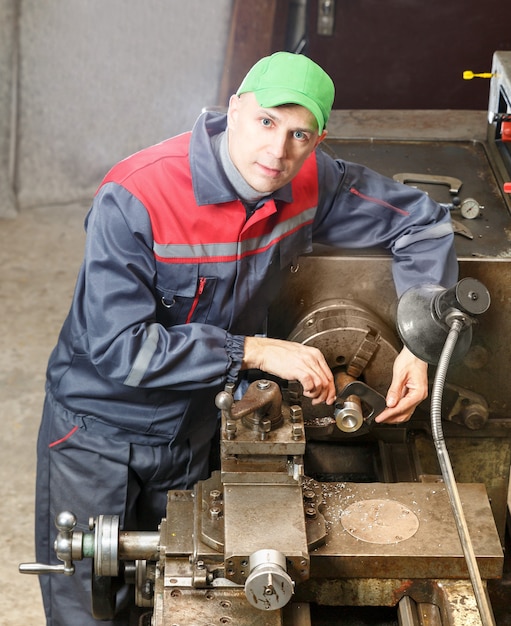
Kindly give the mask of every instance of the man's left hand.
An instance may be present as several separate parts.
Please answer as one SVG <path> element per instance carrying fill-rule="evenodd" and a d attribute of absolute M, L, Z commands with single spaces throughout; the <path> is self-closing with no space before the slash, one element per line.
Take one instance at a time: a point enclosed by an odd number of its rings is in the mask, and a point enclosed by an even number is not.
<path fill-rule="evenodd" d="M 400 423 L 409 420 L 415 409 L 428 395 L 428 379 L 427 375 L 428 365 L 410 352 L 405 346 L 396 358 L 393 367 L 393 378 L 386 397 L 387 408 L 374 419 L 378 423 L 384 422 L 390 424 Z"/>

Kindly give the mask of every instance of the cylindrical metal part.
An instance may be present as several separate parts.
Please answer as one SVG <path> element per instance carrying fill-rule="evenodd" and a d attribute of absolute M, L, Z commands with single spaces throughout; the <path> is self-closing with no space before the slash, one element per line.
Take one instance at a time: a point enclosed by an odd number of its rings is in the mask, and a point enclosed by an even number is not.
<path fill-rule="evenodd" d="M 260 550 L 252 554 L 249 560 L 250 572 L 245 584 L 245 594 L 250 604 L 256 608 L 263 610 L 273 610 L 280 609 L 288 603 L 292 596 L 295 584 L 285 570 L 286 562 L 285 556 L 277 550 Z"/>
<path fill-rule="evenodd" d="M 101 576 L 114 577 L 118 575 L 119 567 L 118 553 L 119 535 L 119 517 L 110 515 L 99 515 L 95 521 L 95 548 L 94 569 L 96 576 L 101 577 Z"/>
<path fill-rule="evenodd" d="M 345 401 L 335 405 L 334 414 L 337 426 L 342 432 L 354 432 L 360 429 L 363 423 L 363 413 L 360 399 L 354 395 L 350 395 Z"/>
<path fill-rule="evenodd" d="M 122 531 L 119 535 L 119 560 L 157 560 L 159 555 L 160 533 L 151 531 Z"/>
<path fill-rule="evenodd" d="M 334 412 L 334 416 L 338 428 L 344 432 L 355 432 L 360 429 L 363 423 L 363 414 L 361 400 L 357 396 L 352 394 L 342 401 L 335 403 Z M 340 394 L 345 387 L 356 379 L 348 374 L 343 370 L 334 371 L 334 380 L 337 394 Z"/>

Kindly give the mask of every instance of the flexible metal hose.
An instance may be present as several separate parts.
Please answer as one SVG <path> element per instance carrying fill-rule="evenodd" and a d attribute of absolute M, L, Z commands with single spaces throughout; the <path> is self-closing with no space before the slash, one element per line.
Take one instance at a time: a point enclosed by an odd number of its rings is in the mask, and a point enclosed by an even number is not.
<path fill-rule="evenodd" d="M 431 420 L 432 434 L 443 478 L 450 500 L 458 532 L 480 614 L 483 626 L 495 626 L 495 620 L 483 585 L 465 518 L 451 463 L 445 443 L 441 419 L 441 405 L 443 392 L 448 366 L 460 332 L 464 325 L 464 318 L 454 318 L 440 357 L 433 385 L 431 403 Z"/>

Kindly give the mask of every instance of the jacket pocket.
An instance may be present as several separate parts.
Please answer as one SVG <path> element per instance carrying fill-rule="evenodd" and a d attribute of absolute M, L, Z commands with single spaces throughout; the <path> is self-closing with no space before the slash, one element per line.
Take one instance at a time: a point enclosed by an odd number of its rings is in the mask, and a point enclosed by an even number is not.
<path fill-rule="evenodd" d="M 166 327 L 178 324 L 184 324 L 196 321 L 203 323 L 207 322 L 213 299 L 216 283 L 216 277 L 199 276 L 199 267 L 179 266 L 165 267 L 164 277 L 159 273 L 156 287 L 157 303 L 156 307 L 157 321 Z"/>

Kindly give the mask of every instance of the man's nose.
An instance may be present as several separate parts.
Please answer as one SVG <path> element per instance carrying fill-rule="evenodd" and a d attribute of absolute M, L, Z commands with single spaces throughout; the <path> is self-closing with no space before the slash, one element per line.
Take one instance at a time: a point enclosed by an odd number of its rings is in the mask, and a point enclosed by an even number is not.
<path fill-rule="evenodd" d="M 284 158 L 286 154 L 287 148 L 287 136 L 283 133 L 275 133 L 275 134 L 269 147 L 269 150 L 273 157 L 280 159 Z"/>

